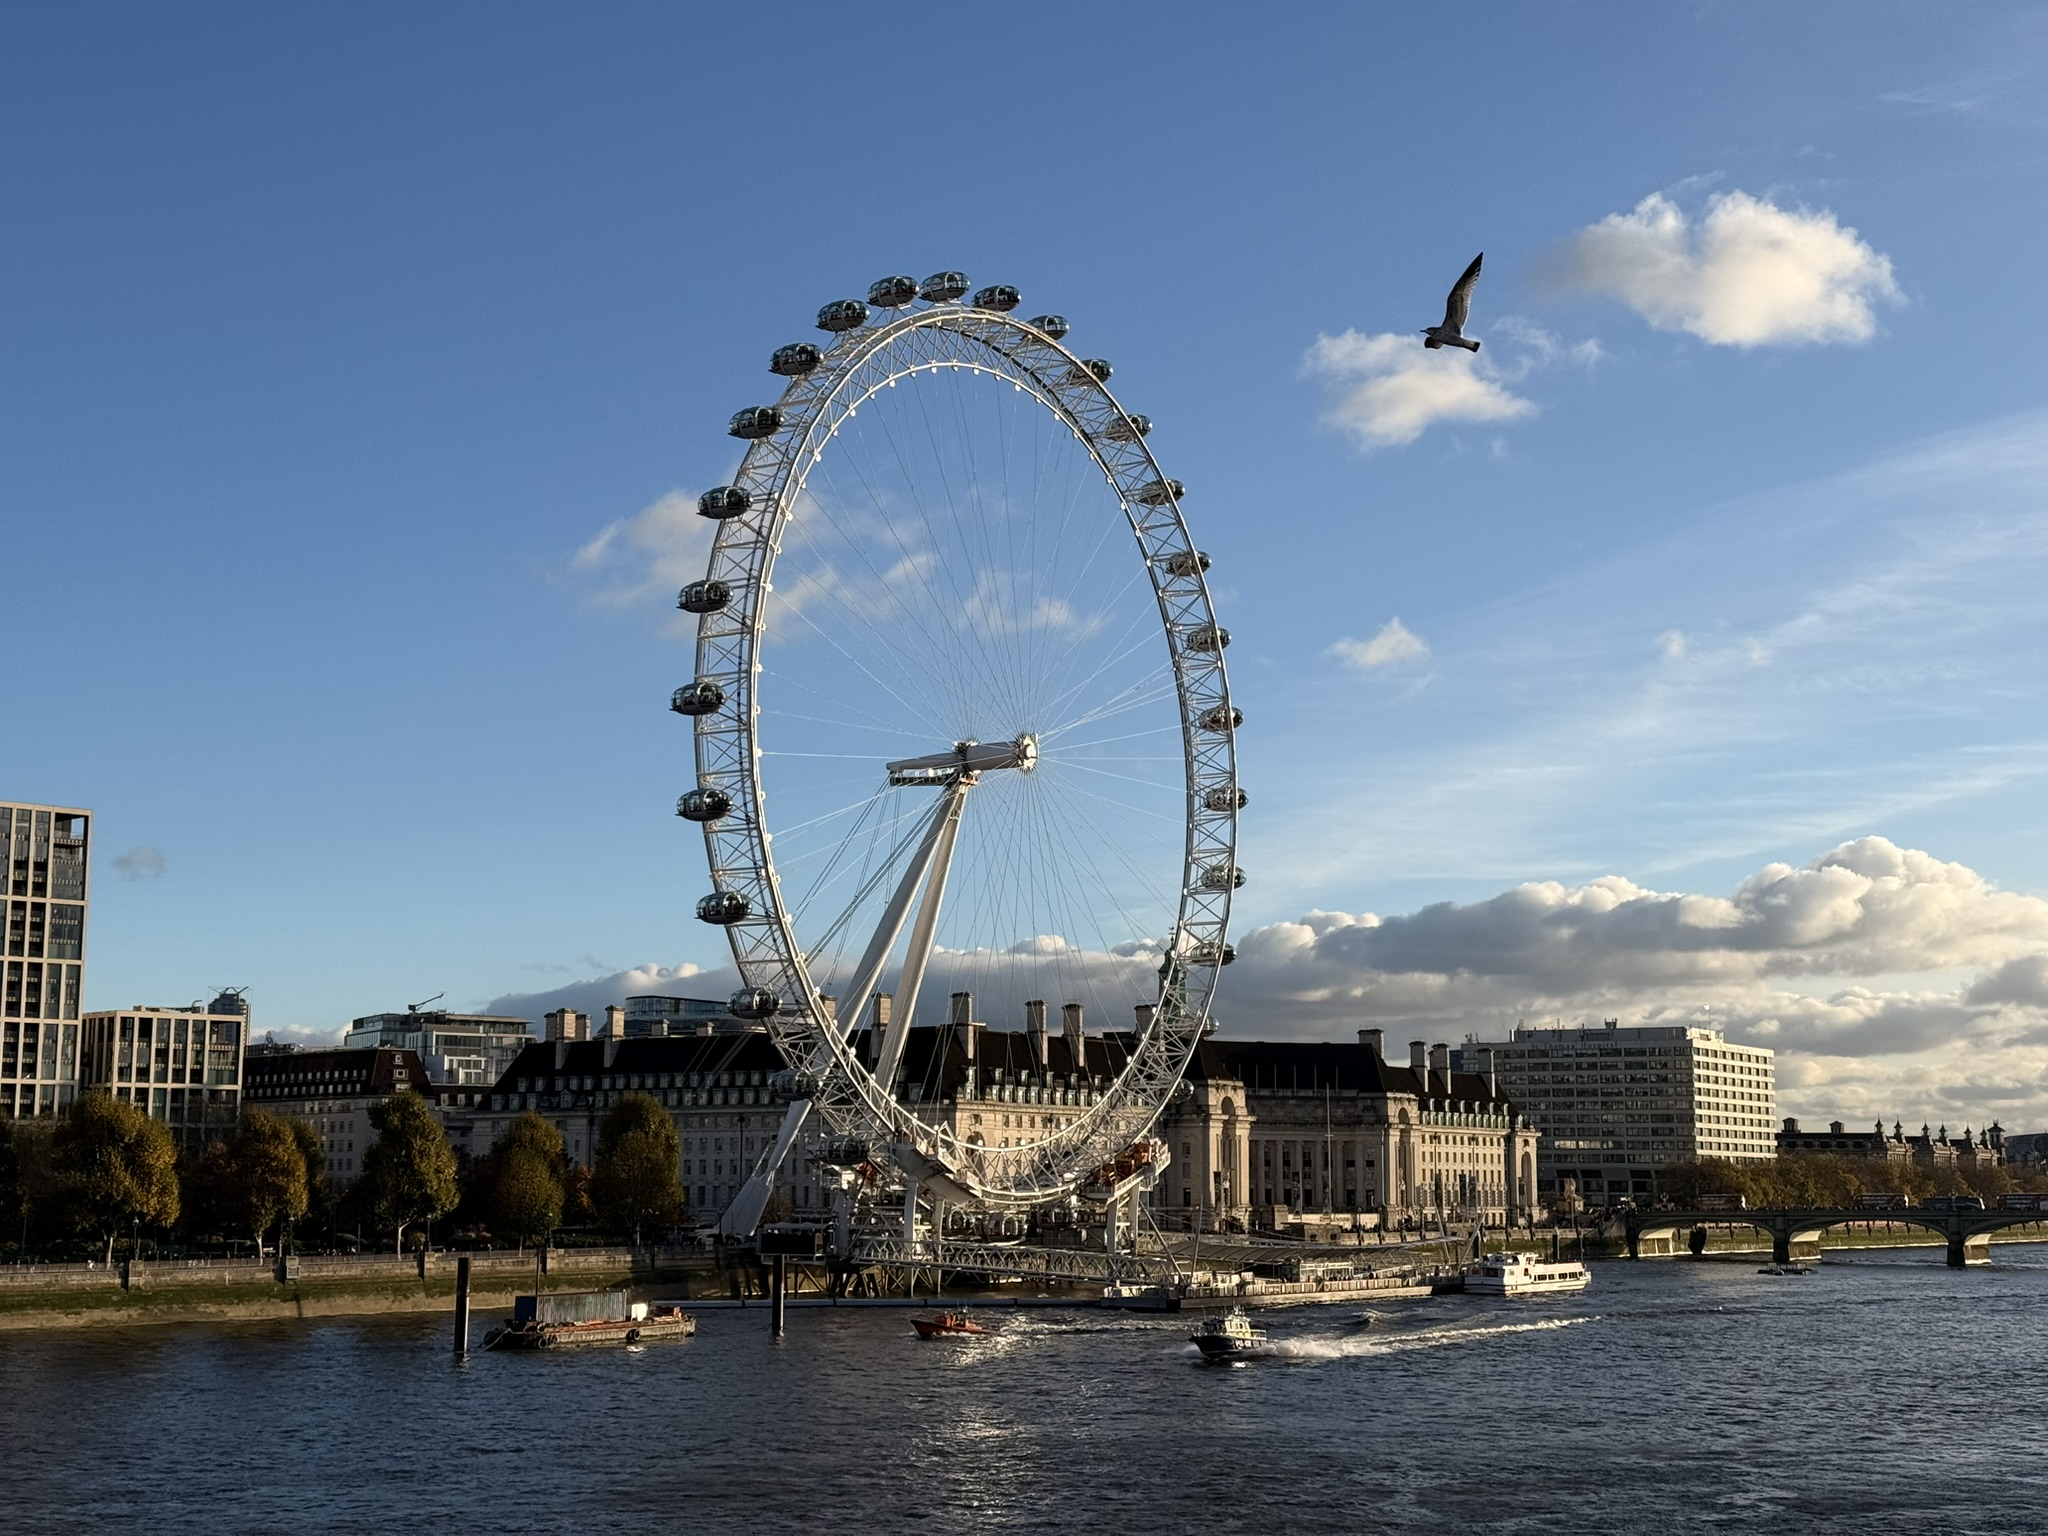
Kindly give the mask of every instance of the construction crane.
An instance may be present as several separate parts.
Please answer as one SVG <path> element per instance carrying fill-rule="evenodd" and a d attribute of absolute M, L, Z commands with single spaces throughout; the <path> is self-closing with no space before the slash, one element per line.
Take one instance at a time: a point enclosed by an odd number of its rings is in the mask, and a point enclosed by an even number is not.
<path fill-rule="evenodd" d="M 446 997 L 445 991 L 419 1002 L 407 1003 L 407 1013 L 416 1013 L 422 1008 L 433 1002 Z"/>

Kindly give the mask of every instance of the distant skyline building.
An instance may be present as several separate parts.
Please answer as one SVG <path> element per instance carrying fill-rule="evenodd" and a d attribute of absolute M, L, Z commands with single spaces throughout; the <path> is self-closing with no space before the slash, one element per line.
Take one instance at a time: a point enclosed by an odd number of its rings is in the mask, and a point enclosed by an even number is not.
<path fill-rule="evenodd" d="M 732 1015 L 727 1001 L 669 995 L 648 994 L 626 997 L 624 1005 L 624 1038 L 634 1038 L 665 1035 L 744 1032 L 750 1027 Z"/>
<path fill-rule="evenodd" d="M 523 1049 L 535 1042 L 531 1023 L 523 1018 L 455 1013 L 444 1010 L 408 1011 L 404 1013 L 383 1013 L 354 1019 L 341 1044 L 346 1049 L 390 1048 L 413 1051 L 424 1064 L 430 1082 L 488 1088 L 497 1082 Z"/>
<path fill-rule="evenodd" d="M 198 1150 L 211 1138 L 230 1135 L 240 1114 L 248 1008 L 238 993 L 223 993 L 213 1004 L 180 1008 L 146 1007 L 91 1012 L 84 1014 L 79 1079 L 80 1089 L 102 1089 L 140 1108 L 170 1128 L 181 1149 Z"/>
<path fill-rule="evenodd" d="M 4 908 L 5 958 L 0 980 L 0 1118 L 24 1118 L 61 1113 L 77 1093 L 81 1002 L 83 995 L 89 878 L 90 812 L 82 808 L 0 801 L 0 908 Z"/>
<path fill-rule="evenodd" d="M 1652 1196 L 1659 1169 L 1680 1158 L 1768 1159 L 1777 1155 L 1773 1051 L 1729 1044 L 1717 1029 L 1698 1026 L 1621 1026 L 1613 1019 L 1600 1026 L 1517 1028 L 1504 1043 L 1468 1039 L 1456 1054 L 1461 1070 L 1482 1072 L 1490 1060 L 1504 1094 L 1541 1130 L 1537 1179 L 1545 1196 L 1555 1195 L 1569 1178 L 1581 1199 L 1594 1206 Z"/>

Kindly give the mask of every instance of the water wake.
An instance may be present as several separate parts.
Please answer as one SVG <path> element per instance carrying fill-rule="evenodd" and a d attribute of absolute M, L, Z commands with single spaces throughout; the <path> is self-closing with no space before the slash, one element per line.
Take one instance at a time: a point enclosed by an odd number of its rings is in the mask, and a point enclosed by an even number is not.
<path fill-rule="evenodd" d="M 1513 1335 L 1554 1331 L 1597 1321 L 1597 1317 L 1570 1317 L 1497 1324 L 1453 1325 L 1402 1332 L 1337 1338 L 1328 1337 L 1270 1340 L 1257 1348 L 1229 1357 L 1235 1361 L 1315 1362 L 1390 1355 L 1477 1342 Z M 1200 1359 L 1199 1352 L 1190 1344 L 1188 1354 Z"/>

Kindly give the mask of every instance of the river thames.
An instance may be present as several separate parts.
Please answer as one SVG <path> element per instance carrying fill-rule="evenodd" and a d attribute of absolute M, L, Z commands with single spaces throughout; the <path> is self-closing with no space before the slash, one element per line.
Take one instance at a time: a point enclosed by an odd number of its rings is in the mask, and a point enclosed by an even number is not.
<path fill-rule="evenodd" d="M 1587 1293 L 1560 1301 L 1436 1300 L 1268 1311 L 1269 1357 L 1227 1369 L 1201 1365 L 1184 1339 L 1193 1319 L 1069 1309 L 977 1313 L 1001 1329 L 990 1339 L 919 1344 L 902 1308 L 792 1308 L 787 1339 L 771 1341 L 764 1310 L 702 1309 L 695 1340 L 628 1351 L 449 1358 L 446 1318 L 236 1324 L 0 1337 L 0 1504 L 8 1531 L 589 1531 L 1696 1532 L 2010 1533 L 2048 1530 L 2048 1463 L 2038 1411 L 2048 1344 L 2048 1245 L 1999 1245 L 1992 1267 L 1950 1272 L 1938 1249 L 1864 1251 L 1803 1278 L 1758 1276 L 1753 1262 L 1602 1262 Z"/>

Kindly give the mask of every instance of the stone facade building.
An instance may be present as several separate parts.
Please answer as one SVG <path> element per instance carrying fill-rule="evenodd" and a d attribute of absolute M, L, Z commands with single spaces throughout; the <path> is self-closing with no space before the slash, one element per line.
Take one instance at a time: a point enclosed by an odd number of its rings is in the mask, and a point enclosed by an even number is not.
<path fill-rule="evenodd" d="M 255 1047 L 246 1058 L 243 1097 L 248 1105 L 305 1122 L 320 1136 L 329 1179 L 338 1185 L 352 1182 L 362 1171 L 362 1157 L 377 1134 L 369 1121 L 369 1111 L 393 1095 L 404 1091 L 426 1092 L 430 1086 L 425 1065 L 414 1051 L 392 1047 L 313 1049 L 268 1044 Z"/>

